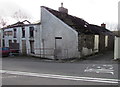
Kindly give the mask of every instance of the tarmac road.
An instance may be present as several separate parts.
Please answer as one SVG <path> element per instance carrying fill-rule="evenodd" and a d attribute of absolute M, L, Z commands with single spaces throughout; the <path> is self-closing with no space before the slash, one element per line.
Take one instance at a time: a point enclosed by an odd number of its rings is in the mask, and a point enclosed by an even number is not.
<path fill-rule="evenodd" d="M 118 72 L 119 70 L 118 63 L 113 61 L 102 61 L 98 60 L 92 61 L 94 60 L 88 60 L 71 63 L 61 63 L 53 61 L 48 60 L 44 61 L 44 62 L 38 59 L 33 58 L 21 57 L 11 57 L 7 58 L 3 58 L 2 61 L 2 70 L 0 70 L 0 71 L 2 74 L 2 84 L 5 85 L 118 85 L 119 78 L 119 74 Z"/>

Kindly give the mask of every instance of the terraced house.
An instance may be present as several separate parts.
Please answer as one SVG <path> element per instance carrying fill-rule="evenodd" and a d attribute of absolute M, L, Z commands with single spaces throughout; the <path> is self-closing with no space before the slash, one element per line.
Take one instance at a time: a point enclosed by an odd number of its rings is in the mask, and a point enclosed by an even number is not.
<path fill-rule="evenodd" d="M 114 44 L 114 34 L 110 31 L 106 29 L 106 25 L 104 23 L 99 26 L 91 24 L 82 19 L 68 14 L 68 9 L 64 8 L 62 3 L 58 10 L 58 11 L 52 9 L 44 6 L 41 6 L 41 20 L 39 24 L 37 24 L 37 28 L 34 28 L 34 39 L 31 40 L 30 37 L 29 39 L 25 38 L 24 40 L 26 40 L 25 42 L 27 45 L 23 46 L 25 47 L 22 47 L 23 42 L 25 41 L 21 42 L 17 39 L 16 39 L 19 44 L 21 44 L 19 47 L 19 49 L 21 49 L 21 53 L 25 51 L 27 55 L 31 55 L 48 58 L 53 59 L 57 59 L 76 58 L 81 58 L 81 57 L 93 54 L 97 52 L 101 52 L 109 50 L 113 50 Z M 22 29 L 17 33 L 20 33 L 20 31 L 22 36 L 23 34 Z M 30 25 L 24 25 L 26 26 L 30 26 L 34 24 L 28 24 Z M 26 32 L 25 36 L 28 37 L 27 31 Z M 30 29 L 25 29 L 25 30 L 29 30 Z M 23 26 L 22 24 L 21 28 Z M 22 48 L 24 48 L 23 51 Z M 5 30 L 7 30 L 6 28 Z M 30 32 L 32 32 L 31 30 Z M 32 46 L 31 44 L 32 42 Z M 30 50 L 32 51 L 29 51 Z"/>

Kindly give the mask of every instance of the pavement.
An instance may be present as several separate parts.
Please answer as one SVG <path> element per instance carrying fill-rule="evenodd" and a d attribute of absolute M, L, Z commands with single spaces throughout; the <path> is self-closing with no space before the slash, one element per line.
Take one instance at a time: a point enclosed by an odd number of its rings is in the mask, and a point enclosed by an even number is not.
<path fill-rule="evenodd" d="M 65 59 L 61 60 L 56 60 L 44 58 L 35 57 L 27 56 L 12 56 L 8 57 L 13 59 L 14 58 L 20 59 L 20 60 L 24 59 L 29 61 L 30 59 L 33 60 L 41 62 L 45 62 L 58 63 L 87 63 L 85 64 L 94 63 L 112 63 L 119 64 L 120 62 L 119 60 L 114 60 L 114 52 L 113 51 L 110 51 L 106 52 L 93 55 L 87 56 L 88 57 L 79 58 L 75 58 L 64 60 Z"/>

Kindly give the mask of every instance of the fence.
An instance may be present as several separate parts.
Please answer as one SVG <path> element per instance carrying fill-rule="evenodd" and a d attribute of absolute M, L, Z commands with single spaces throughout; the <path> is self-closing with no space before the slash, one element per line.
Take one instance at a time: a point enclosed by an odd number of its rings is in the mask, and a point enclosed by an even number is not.
<path fill-rule="evenodd" d="M 18 49 L 10 49 L 10 55 L 20 55 L 20 50 Z"/>
<path fill-rule="evenodd" d="M 34 51 L 34 56 L 42 57 L 45 58 L 58 59 L 63 59 L 68 58 L 68 50 L 66 49 L 61 49 L 61 50 L 50 48 L 35 48 Z"/>

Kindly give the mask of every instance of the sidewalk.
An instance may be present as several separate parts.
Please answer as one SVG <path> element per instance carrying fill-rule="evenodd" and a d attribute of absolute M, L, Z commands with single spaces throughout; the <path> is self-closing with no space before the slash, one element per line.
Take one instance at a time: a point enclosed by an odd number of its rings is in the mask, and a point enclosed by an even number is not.
<path fill-rule="evenodd" d="M 114 52 L 112 51 L 106 51 L 108 52 L 101 53 L 87 57 L 84 58 L 86 59 L 81 61 L 83 62 L 86 63 L 84 62 L 89 63 L 94 63 L 92 62 L 97 63 L 113 63 L 117 64 L 120 63 L 120 61 L 114 60 Z M 75 62 L 82 62 L 79 60 L 75 61 L 77 60 L 72 61 Z"/>
<path fill-rule="evenodd" d="M 42 62 L 48 62 L 63 63 L 94 63 L 92 62 L 97 63 L 95 62 L 100 63 L 98 62 L 103 63 L 103 62 L 106 63 L 104 62 L 109 63 L 120 63 L 120 60 L 119 62 L 115 60 L 114 59 L 114 55 L 113 51 L 109 51 L 107 52 L 101 53 L 86 57 L 82 59 L 80 57 L 78 60 L 78 58 L 63 60 L 54 60 L 48 59 L 40 58 L 29 56 L 11 56 L 7 58 L 10 59 L 14 59 L 12 58 L 23 60 L 21 59 L 29 60 L 27 61 L 31 60 L 36 61 L 36 60 Z"/>

